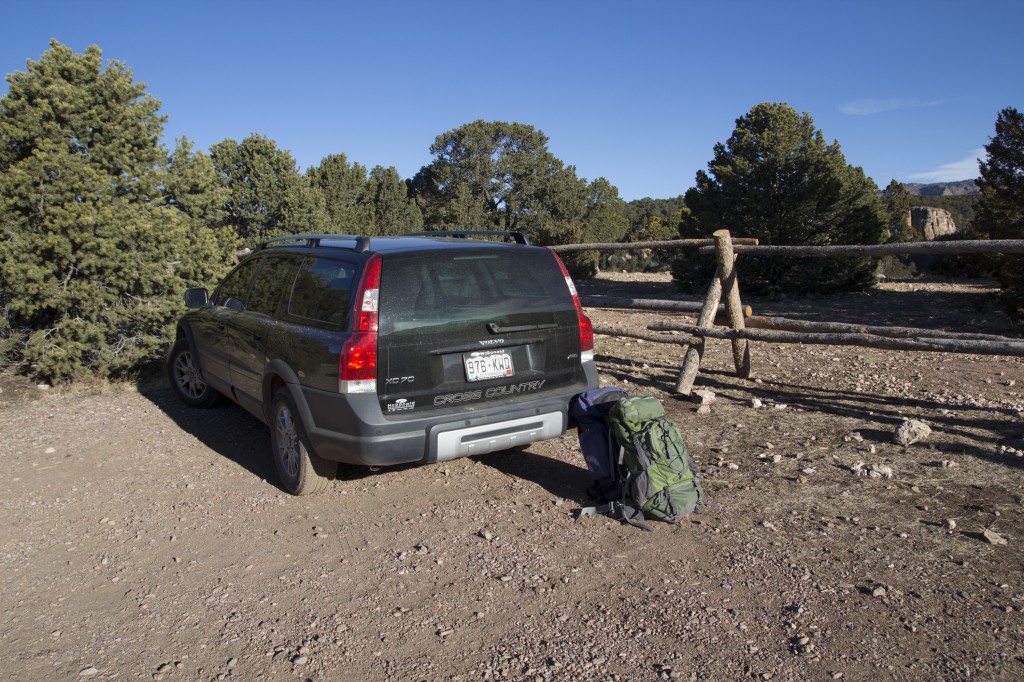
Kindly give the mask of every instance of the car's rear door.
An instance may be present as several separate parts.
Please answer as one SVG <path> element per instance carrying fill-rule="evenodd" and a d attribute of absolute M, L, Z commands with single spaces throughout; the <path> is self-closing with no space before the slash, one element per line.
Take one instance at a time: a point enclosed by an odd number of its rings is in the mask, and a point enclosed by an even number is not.
<path fill-rule="evenodd" d="M 227 351 L 231 381 L 238 403 L 258 414 L 263 407 L 262 381 L 267 358 L 266 350 L 268 341 L 280 323 L 277 318 L 284 292 L 290 288 L 295 276 L 299 258 L 285 254 L 270 254 L 261 259 L 262 263 L 255 275 L 244 304 L 244 313 L 233 315 L 229 323 L 233 329 L 233 343 Z"/>
<path fill-rule="evenodd" d="M 253 258 L 243 262 L 227 275 L 215 291 L 209 307 L 203 309 L 203 314 L 191 317 L 191 326 L 195 347 L 205 379 L 225 392 L 230 392 L 231 381 L 230 372 L 230 359 L 233 348 L 238 341 L 236 318 L 244 312 L 246 299 L 253 276 L 258 268 L 261 259 Z"/>
<path fill-rule="evenodd" d="M 418 254 L 385 254 L 381 271 L 377 385 L 383 414 L 396 418 L 452 409 L 469 410 L 539 395 L 579 382 L 582 376 L 578 319 L 572 297 L 553 253 L 538 247 L 497 246 L 432 249 Z"/>

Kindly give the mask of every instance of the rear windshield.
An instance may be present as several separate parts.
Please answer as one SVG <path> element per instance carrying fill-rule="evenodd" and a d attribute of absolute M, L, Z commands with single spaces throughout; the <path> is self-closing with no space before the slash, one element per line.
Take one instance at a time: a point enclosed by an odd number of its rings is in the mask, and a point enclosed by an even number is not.
<path fill-rule="evenodd" d="M 509 250 L 431 252 L 412 256 L 391 256 L 382 267 L 381 286 L 382 333 L 399 332 L 464 321 L 483 320 L 503 327 L 554 321 L 553 313 L 573 308 L 573 303 L 562 274 L 551 253 L 539 250 Z"/>

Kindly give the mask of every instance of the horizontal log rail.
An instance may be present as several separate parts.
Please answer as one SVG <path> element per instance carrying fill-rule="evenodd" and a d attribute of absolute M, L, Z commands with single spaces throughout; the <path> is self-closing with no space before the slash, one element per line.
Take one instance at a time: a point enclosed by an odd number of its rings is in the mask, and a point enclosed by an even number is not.
<path fill-rule="evenodd" d="M 704 304 L 700 302 L 680 301 L 661 299 L 641 299 L 620 297 L 586 296 L 580 299 L 582 305 L 586 308 L 603 308 L 645 310 L 659 310 L 700 313 Z M 744 305 L 742 309 L 745 316 L 749 317 L 752 313 L 752 308 Z M 725 304 L 719 304 L 717 313 L 726 313 Z"/>
<path fill-rule="evenodd" d="M 942 330 L 888 326 L 873 326 L 847 323 L 808 321 L 782 317 L 750 316 L 745 319 L 747 327 L 781 331 L 868 334 L 893 338 L 936 338 L 1006 342 L 1018 341 L 1004 336 L 954 332 Z"/>
<path fill-rule="evenodd" d="M 593 330 L 596 335 L 625 337 L 658 343 L 664 343 L 689 346 L 701 343 L 701 339 L 693 336 L 685 336 L 669 334 L 656 334 L 635 327 L 629 328 L 624 328 L 611 325 L 594 325 Z"/>
<path fill-rule="evenodd" d="M 938 338 L 921 338 L 909 339 L 885 337 L 872 334 L 842 333 L 812 333 L 755 329 L 737 329 L 704 327 L 679 323 L 657 323 L 647 326 L 651 331 L 680 331 L 701 337 L 730 340 L 741 339 L 777 343 L 797 343 L 817 345 L 840 345 L 868 347 L 889 350 L 901 350 L 966 353 L 990 355 L 1024 356 L 1024 341 L 991 341 Z"/>
<path fill-rule="evenodd" d="M 649 241 L 618 243 L 561 244 L 548 247 L 553 251 L 560 253 L 576 252 L 593 250 L 610 251 L 615 251 L 649 249 L 659 249 L 690 248 L 708 246 L 714 247 L 714 239 L 708 238 L 699 239 L 682 239 L 659 241 Z M 754 238 L 737 238 L 732 240 L 734 244 L 755 245 L 760 241 Z"/>
<path fill-rule="evenodd" d="M 1024 254 L 1024 240 L 972 240 L 941 242 L 912 242 L 869 245 L 823 245 L 819 246 L 801 245 L 786 246 L 760 245 L 745 245 L 734 239 L 734 251 L 738 253 L 769 256 L 833 257 L 838 256 L 871 256 L 931 254 L 1003 253 Z M 715 246 L 706 246 L 699 249 L 701 254 L 710 254 L 715 252 Z"/>

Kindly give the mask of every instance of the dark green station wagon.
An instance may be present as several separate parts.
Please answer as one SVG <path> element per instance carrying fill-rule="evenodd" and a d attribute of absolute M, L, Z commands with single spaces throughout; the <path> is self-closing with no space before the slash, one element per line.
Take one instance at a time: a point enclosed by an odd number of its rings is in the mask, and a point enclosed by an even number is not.
<path fill-rule="evenodd" d="M 510 242 L 468 238 L 492 233 L 471 232 L 436 232 L 400 237 L 371 237 L 344 235 L 296 235 L 266 240 L 228 275 L 210 296 L 206 289 L 189 289 L 184 296 L 189 310 L 180 321 L 167 364 L 172 387 L 186 405 L 208 408 L 224 395 L 270 425 L 273 458 L 285 488 L 299 495 L 323 491 L 336 476 L 338 463 L 381 466 L 415 462 L 433 462 L 503 450 L 562 435 L 568 426 L 569 401 L 599 382 L 593 356 L 593 333 L 565 267 L 551 250 L 529 245 L 521 234 L 497 233 Z"/>

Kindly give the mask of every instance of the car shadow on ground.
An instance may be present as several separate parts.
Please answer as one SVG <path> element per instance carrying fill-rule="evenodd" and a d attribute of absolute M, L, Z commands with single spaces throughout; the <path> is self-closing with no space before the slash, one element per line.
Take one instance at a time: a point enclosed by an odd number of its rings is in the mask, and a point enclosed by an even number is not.
<path fill-rule="evenodd" d="M 264 424 L 240 407 L 225 399 L 213 407 L 204 409 L 188 407 L 179 401 L 165 380 L 139 386 L 139 393 L 166 415 L 183 431 L 191 435 L 203 445 L 228 460 L 237 464 L 283 492 L 270 453 L 269 430 Z"/>
<path fill-rule="evenodd" d="M 530 481 L 545 489 L 555 497 L 576 502 L 582 505 L 590 504 L 586 491 L 592 483 L 582 458 L 578 466 L 526 450 L 513 449 L 496 453 L 471 457 L 475 461 L 488 466 L 514 479 Z"/>
<path fill-rule="evenodd" d="M 227 399 L 210 408 L 191 408 L 180 402 L 166 381 L 154 381 L 138 386 L 139 393 L 166 415 L 183 431 L 189 434 L 206 447 L 283 492 L 287 492 L 281 484 L 271 456 L 269 428 L 258 419 Z M 575 499 L 571 493 L 571 484 L 565 484 L 564 493 L 562 479 L 571 480 L 575 467 L 521 449 L 485 455 L 475 459 L 513 477 L 534 481 L 548 488 L 551 492 L 567 499 Z M 377 475 L 381 469 L 362 466 L 339 464 L 337 480 L 354 481 Z M 579 470 L 581 495 L 589 484 L 585 470 Z M 420 465 L 414 464 L 386 467 L 386 471 L 396 471 Z"/>

